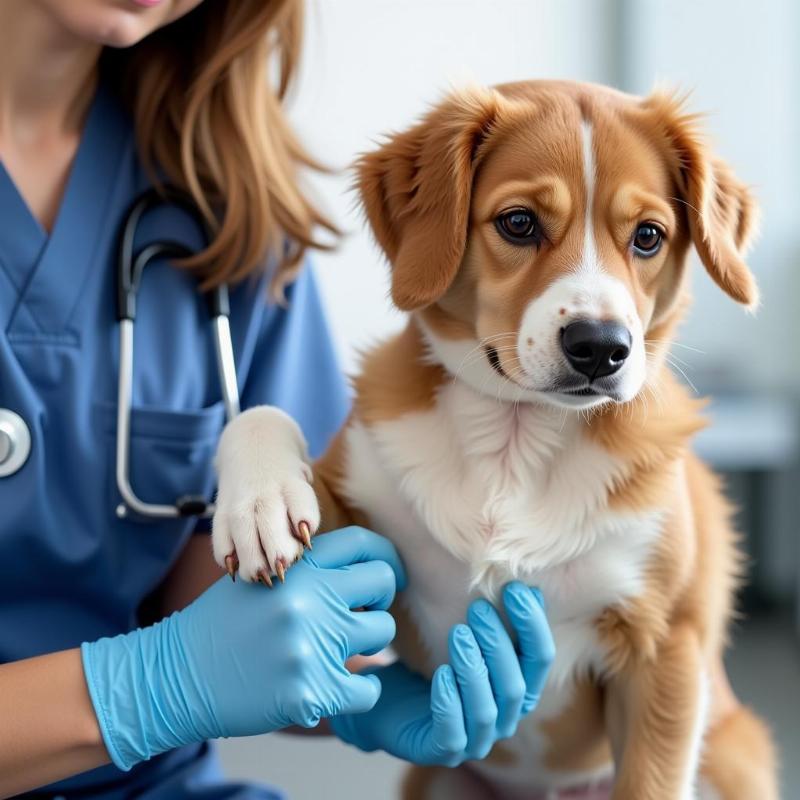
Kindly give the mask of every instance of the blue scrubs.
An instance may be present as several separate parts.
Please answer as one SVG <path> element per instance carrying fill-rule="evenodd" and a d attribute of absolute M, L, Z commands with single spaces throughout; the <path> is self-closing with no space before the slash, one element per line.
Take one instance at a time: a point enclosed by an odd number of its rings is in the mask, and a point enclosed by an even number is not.
<path fill-rule="evenodd" d="M 115 318 L 115 239 L 127 207 L 149 183 L 136 155 L 131 123 L 110 94 L 101 87 L 93 103 L 55 226 L 49 237 L 32 215 L 0 164 L 0 407 L 16 411 L 30 426 L 33 450 L 20 472 L 0 480 L 0 663 L 14 661 L 134 629 L 141 601 L 162 582 L 189 537 L 203 527 L 190 520 L 160 521 L 118 520 L 114 464 L 118 329 Z M 193 278 L 164 262 L 148 266 L 140 293 L 136 326 L 131 449 L 131 482 L 143 500 L 170 504 L 183 493 L 210 495 L 215 485 L 211 462 L 224 417 L 208 315 Z M 280 406 L 299 421 L 317 455 L 347 415 L 347 390 L 336 363 L 313 275 L 307 267 L 289 290 L 286 310 L 267 302 L 263 278 L 240 285 L 231 294 L 231 325 L 243 407 L 266 403 Z M 273 789 L 224 785 L 210 746 L 203 743 L 166 754 L 123 774 L 110 765 L 37 792 L 36 797 L 125 798 L 279 798 Z M 197 249 L 202 241 L 195 220 L 176 208 L 155 210 L 141 225 L 139 240 L 176 239 Z"/>

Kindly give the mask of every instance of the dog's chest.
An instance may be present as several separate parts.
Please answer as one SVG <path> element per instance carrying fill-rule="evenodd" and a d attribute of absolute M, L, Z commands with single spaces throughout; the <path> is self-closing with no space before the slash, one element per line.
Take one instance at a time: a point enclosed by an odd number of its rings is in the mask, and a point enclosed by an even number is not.
<path fill-rule="evenodd" d="M 566 420 L 550 409 L 499 403 L 455 382 L 441 391 L 433 409 L 367 427 L 355 421 L 347 431 L 344 492 L 352 503 L 368 514 L 372 526 L 395 542 L 410 574 L 406 602 L 435 665 L 445 660 L 449 626 L 463 620 L 468 601 L 481 593 L 496 600 L 501 586 L 513 578 L 541 587 L 561 653 L 553 674 L 564 679 L 577 667 L 595 665 L 600 656 L 591 623 L 600 610 L 639 593 L 643 587 L 645 564 L 660 527 L 658 513 L 638 514 L 607 510 L 608 491 L 627 467 L 587 439 L 573 416 Z"/>
<path fill-rule="evenodd" d="M 604 648 L 594 628 L 595 617 L 604 608 L 639 594 L 644 587 L 646 563 L 661 527 L 659 511 L 634 514 L 607 510 L 608 491 L 626 467 L 586 439 L 574 421 L 560 419 L 549 411 L 532 407 L 510 408 L 454 385 L 443 391 L 434 409 L 368 427 L 355 420 L 347 429 L 343 492 L 349 501 L 368 515 L 371 526 L 395 542 L 409 573 L 409 587 L 402 598 L 424 646 L 429 670 L 447 661 L 447 638 L 451 626 L 464 620 L 469 600 L 482 594 L 496 601 L 500 587 L 515 578 L 542 589 L 556 645 L 556 656 L 540 706 L 507 746 L 520 753 L 520 775 L 506 766 L 502 770 L 505 782 L 553 784 L 541 761 L 548 744 L 539 732 L 539 721 L 557 716 L 570 704 L 574 677 L 591 669 L 598 675 L 604 669 Z"/>

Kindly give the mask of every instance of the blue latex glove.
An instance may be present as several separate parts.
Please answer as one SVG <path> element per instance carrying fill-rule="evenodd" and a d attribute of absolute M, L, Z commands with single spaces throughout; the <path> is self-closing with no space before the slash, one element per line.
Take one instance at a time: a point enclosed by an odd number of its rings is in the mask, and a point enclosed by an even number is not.
<path fill-rule="evenodd" d="M 331 720 L 332 729 L 341 739 L 365 751 L 380 749 L 405 760 L 424 765 L 455 766 L 467 760 L 484 758 L 497 740 L 512 736 L 520 719 L 536 706 L 555 651 L 539 592 L 517 581 L 505 586 L 503 598 L 506 611 L 519 643 L 519 655 L 495 608 L 486 600 L 475 600 L 469 608 L 466 625 L 455 625 L 449 636 L 449 663 L 437 668 L 431 683 L 399 663 L 368 671 L 379 677 L 383 688 L 379 702 L 364 714 L 344 714 Z"/>
<path fill-rule="evenodd" d="M 394 638 L 396 624 L 387 610 L 405 579 L 397 553 L 387 540 L 361 528 L 349 528 L 316 538 L 314 548 L 287 573 L 285 584 L 273 588 L 221 579 L 187 608 L 148 628 L 82 645 L 84 671 L 104 741 L 113 763 L 123 770 L 158 753 L 183 745 L 211 738 L 258 734 L 294 725 L 314 727 L 322 717 L 367 711 L 377 702 L 381 689 L 378 677 L 353 675 L 343 666 L 348 656 L 378 652 Z"/>

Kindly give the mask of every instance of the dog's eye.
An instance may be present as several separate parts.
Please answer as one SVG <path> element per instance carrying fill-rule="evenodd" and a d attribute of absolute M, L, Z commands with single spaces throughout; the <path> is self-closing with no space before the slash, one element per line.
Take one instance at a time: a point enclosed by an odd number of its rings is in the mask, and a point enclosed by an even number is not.
<path fill-rule="evenodd" d="M 652 257 L 660 250 L 664 236 L 663 231 L 653 223 L 647 222 L 639 225 L 635 233 L 633 241 L 633 246 L 635 253 L 641 257 L 646 258 Z"/>
<path fill-rule="evenodd" d="M 515 208 L 504 212 L 495 219 L 495 226 L 502 237 L 514 245 L 524 245 L 537 244 L 541 238 L 539 224 L 534 214 L 529 209 L 521 208 Z"/>

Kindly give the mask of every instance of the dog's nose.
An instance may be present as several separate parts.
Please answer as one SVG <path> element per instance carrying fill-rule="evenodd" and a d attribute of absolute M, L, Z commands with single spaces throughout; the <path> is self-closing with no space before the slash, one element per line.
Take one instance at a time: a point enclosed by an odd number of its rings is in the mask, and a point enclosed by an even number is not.
<path fill-rule="evenodd" d="M 630 331 L 625 327 L 617 323 L 592 320 L 578 320 L 567 325 L 562 331 L 561 345 L 566 358 L 574 369 L 591 380 L 613 374 L 621 368 L 630 353 L 632 338 Z"/>

